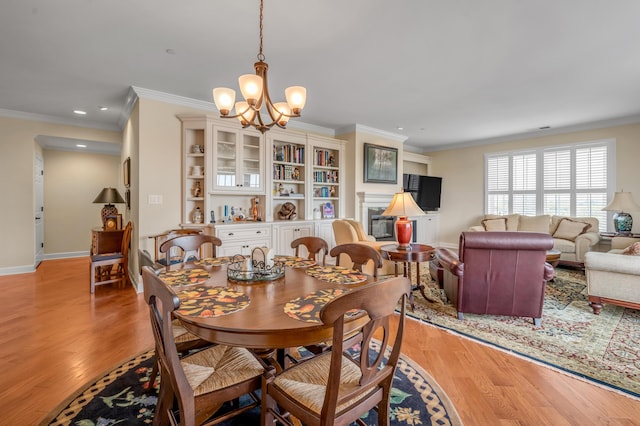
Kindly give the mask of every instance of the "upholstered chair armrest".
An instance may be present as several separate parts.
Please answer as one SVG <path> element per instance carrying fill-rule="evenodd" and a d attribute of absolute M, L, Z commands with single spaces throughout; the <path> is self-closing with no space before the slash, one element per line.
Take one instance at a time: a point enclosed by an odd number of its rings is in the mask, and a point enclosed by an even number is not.
<path fill-rule="evenodd" d="M 640 275 L 640 256 L 607 253 L 595 252 L 588 252 L 585 256 L 585 267 L 586 269 L 634 275 Z"/>
<path fill-rule="evenodd" d="M 435 254 L 437 259 L 442 267 L 458 277 L 462 277 L 464 273 L 464 265 L 459 259 L 456 253 L 449 249 L 443 248 L 436 249 Z"/>
<path fill-rule="evenodd" d="M 554 269 L 552 265 L 548 263 L 545 263 L 544 268 L 544 274 L 543 278 L 545 281 L 549 281 L 553 279 L 554 277 Z"/>
<path fill-rule="evenodd" d="M 611 249 L 614 250 L 614 249 L 623 250 L 625 249 L 632 244 L 640 241 L 640 239 L 631 237 L 616 237 L 611 239 Z"/>
<path fill-rule="evenodd" d="M 481 232 L 485 231 L 484 227 L 481 225 L 476 225 L 468 228 L 468 231 L 473 232 Z"/>
<path fill-rule="evenodd" d="M 376 240 L 376 238 L 375 237 L 371 235 L 367 235 L 365 241 L 375 242 Z"/>
<path fill-rule="evenodd" d="M 575 242 L 575 246 L 576 260 L 580 262 L 584 261 L 585 254 L 590 251 L 592 246 L 593 246 L 599 242 L 600 238 L 599 234 L 596 232 L 587 232 L 576 237 Z"/>

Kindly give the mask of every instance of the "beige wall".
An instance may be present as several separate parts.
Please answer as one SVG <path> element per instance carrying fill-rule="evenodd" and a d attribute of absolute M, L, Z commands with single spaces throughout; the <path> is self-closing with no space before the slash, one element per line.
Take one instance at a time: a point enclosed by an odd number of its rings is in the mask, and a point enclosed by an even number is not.
<path fill-rule="evenodd" d="M 635 124 L 588 131 L 513 141 L 473 147 L 424 153 L 432 157 L 431 175 L 443 177 L 442 190 L 442 206 L 440 210 L 440 242 L 457 246 L 460 233 L 470 226 L 479 224 L 484 209 L 484 154 L 488 153 L 589 141 L 608 139 L 616 139 L 616 168 L 613 172 L 616 180 L 616 190 L 623 190 L 632 192 L 636 201 L 640 203 L 640 179 L 638 179 L 638 160 L 640 156 L 640 124 Z M 634 218 L 633 232 L 640 232 L 640 212 L 630 212 Z"/>
<path fill-rule="evenodd" d="M 88 252 L 91 240 L 91 228 L 101 226 L 101 210 L 104 205 L 91 203 L 104 187 L 114 187 L 124 196 L 122 185 L 119 178 L 121 169 L 120 156 L 105 155 L 52 150 L 44 149 L 45 174 L 44 189 L 45 220 L 44 225 L 44 255 L 57 254 L 72 254 L 78 252 Z M 120 214 L 126 210 L 123 204 L 117 204 Z"/>
<path fill-rule="evenodd" d="M 361 131 L 357 131 L 353 133 L 343 134 L 336 137 L 348 141 L 345 147 L 345 158 L 346 170 L 342 172 L 345 185 L 345 216 L 360 219 L 357 204 L 357 192 L 365 192 L 373 194 L 394 194 L 402 189 L 403 159 L 403 143 L 376 135 L 370 134 Z M 364 183 L 364 143 L 396 148 L 398 149 L 398 177 L 397 184 Z"/>
<path fill-rule="evenodd" d="M 39 135 L 44 135 L 120 143 L 120 133 L 12 118 L 0 117 L 0 150 L 3 154 L 0 157 L 0 233 L 2 240 L 11 242 L 0 247 L 0 274 L 33 271 L 35 259 L 34 206 L 34 185 L 33 181 L 34 157 L 38 148 L 34 138 Z M 79 230 L 78 232 L 86 234 L 87 230 Z M 82 247 L 87 250 L 89 242 Z M 88 211 L 87 215 L 93 215 L 93 211 Z M 93 207 L 89 203 L 88 210 Z"/>

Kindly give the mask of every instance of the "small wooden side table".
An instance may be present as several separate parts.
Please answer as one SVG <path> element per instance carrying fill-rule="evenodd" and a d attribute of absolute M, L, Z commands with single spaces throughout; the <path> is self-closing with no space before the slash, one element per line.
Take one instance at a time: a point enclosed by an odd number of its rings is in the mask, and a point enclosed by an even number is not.
<path fill-rule="evenodd" d="M 382 258 L 395 262 L 395 276 L 398 276 L 398 263 L 402 262 L 404 265 L 404 276 L 411 280 L 411 263 L 416 262 L 416 282 L 412 287 L 412 293 L 410 297 L 411 306 L 414 307 L 413 298 L 413 291 L 419 290 L 424 298 L 430 301 L 424 292 L 425 286 L 420 283 L 420 262 L 427 262 L 433 259 L 435 250 L 432 246 L 414 243 L 410 245 L 412 249 L 402 250 L 395 244 L 385 245 L 380 247 Z"/>

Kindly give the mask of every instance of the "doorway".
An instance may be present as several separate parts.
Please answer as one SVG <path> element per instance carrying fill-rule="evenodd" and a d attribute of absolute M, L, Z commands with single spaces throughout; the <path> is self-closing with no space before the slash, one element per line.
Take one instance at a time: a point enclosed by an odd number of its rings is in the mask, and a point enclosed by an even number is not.
<path fill-rule="evenodd" d="M 44 188 L 44 181 L 43 158 L 41 153 L 36 152 L 34 162 L 34 207 L 35 229 L 35 266 L 36 268 L 43 259 L 44 254 L 44 202 L 43 198 Z"/>

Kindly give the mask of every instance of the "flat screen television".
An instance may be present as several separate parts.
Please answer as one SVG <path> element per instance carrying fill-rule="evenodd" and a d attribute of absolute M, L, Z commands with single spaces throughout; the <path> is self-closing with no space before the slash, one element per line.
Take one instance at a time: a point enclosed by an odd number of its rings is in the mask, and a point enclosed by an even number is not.
<path fill-rule="evenodd" d="M 403 187 L 405 192 L 410 192 L 420 208 L 425 211 L 436 211 L 440 208 L 442 177 L 427 176 L 414 174 L 403 174 Z"/>

